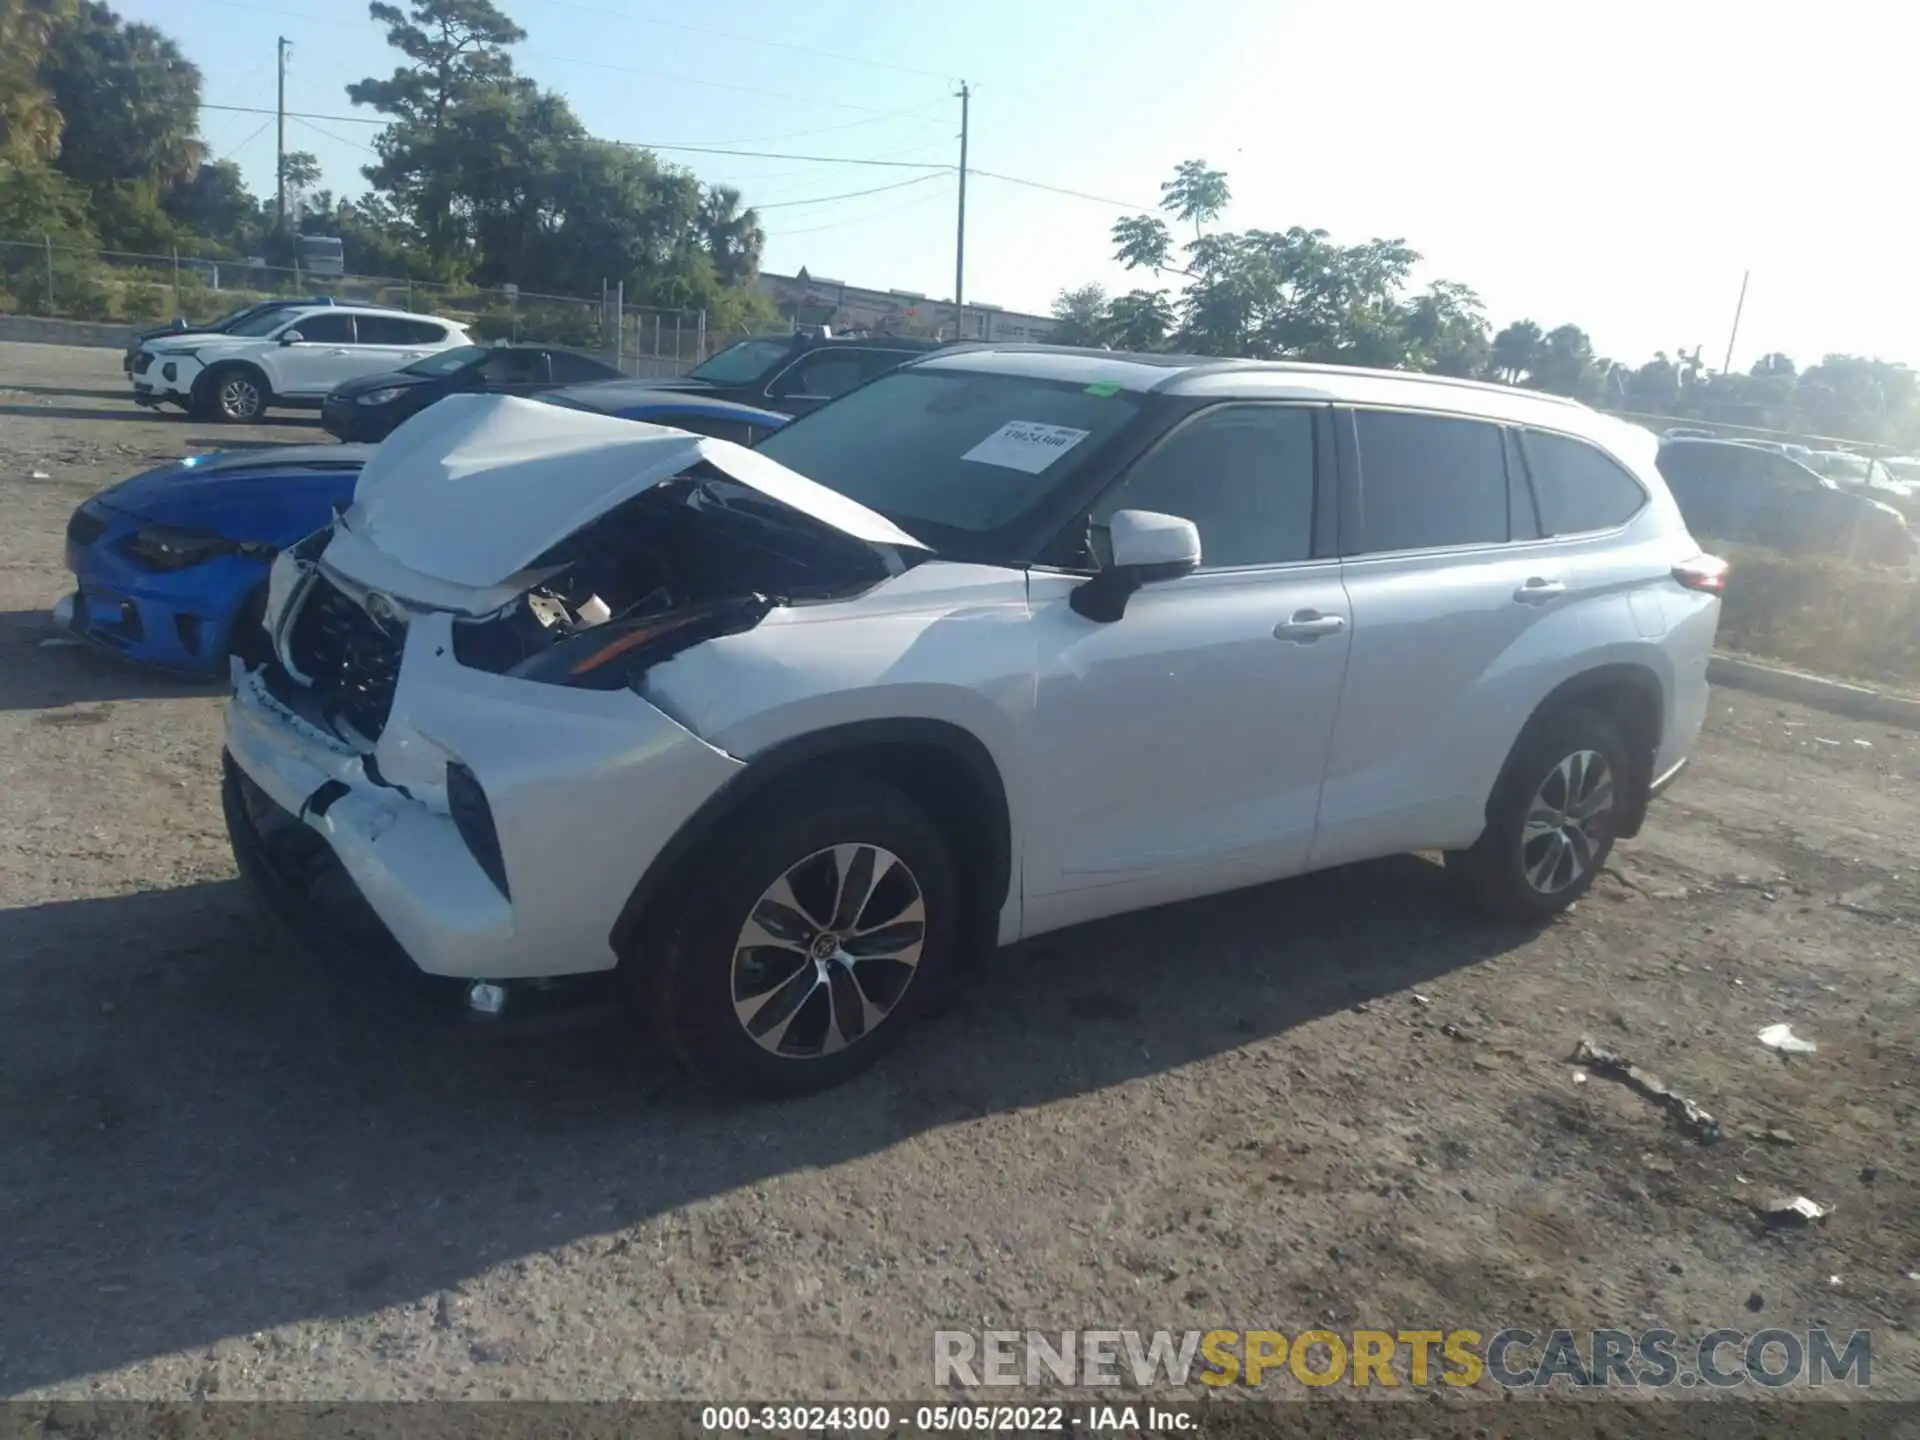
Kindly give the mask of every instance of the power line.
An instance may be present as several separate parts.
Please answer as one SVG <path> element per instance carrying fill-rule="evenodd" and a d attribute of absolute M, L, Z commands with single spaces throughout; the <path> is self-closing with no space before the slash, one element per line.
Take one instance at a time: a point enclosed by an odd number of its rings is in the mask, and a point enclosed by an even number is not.
<path fill-rule="evenodd" d="M 943 166 L 940 171 L 877 187 L 834 195 L 816 197 L 809 199 L 779 201 L 769 204 L 748 206 L 757 212 L 770 209 L 814 205 L 857 198 L 918 185 L 941 177 L 952 168 Z"/>
<path fill-rule="evenodd" d="M 822 134 L 834 133 L 893 120 L 915 118 L 937 124 L 936 118 L 925 114 L 929 106 L 918 106 L 902 111 L 897 111 L 836 125 L 786 133 L 769 137 L 750 137 L 694 142 L 689 143 L 735 146 L 767 143 L 775 143 Z"/>
<path fill-rule="evenodd" d="M 945 202 L 946 196 L 933 194 L 902 204 L 839 219 L 825 224 L 794 229 L 775 229 L 767 232 L 768 240 L 780 240 L 845 228 L 849 226 L 879 221 L 926 208 L 936 202 Z"/>
<path fill-rule="evenodd" d="M 943 80 L 951 78 L 947 73 L 940 72 L 749 35 L 674 22 L 581 4 L 574 0 L 546 0 L 561 8 L 680 31 L 839 61 Z"/>
<path fill-rule="evenodd" d="M 262 123 L 257 129 L 240 142 L 218 158 L 215 163 L 223 163 L 262 135 L 273 122 L 271 118 Z"/>
<path fill-rule="evenodd" d="M 384 126 L 392 122 L 389 118 L 323 114 L 287 111 L 289 118 Z M 279 113 L 275 108 L 267 107 L 224 105 L 201 101 L 200 109 L 236 113 L 275 115 Z"/>
<path fill-rule="evenodd" d="M 810 163 L 927 170 L 950 168 L 930 163 L 917 163 L 879 159 L 821 156 L 816 155 L 707 146 L 613 140 L 609 142 L 629 148 L 680 153 L 693 153 Z M 303 120 L 383 126 L 393 123 L 390 118 L 287 111 L 288 117 Z M 202 109 L 234 113 L 273 115 L 279 113 L 270 108 L 202 103 Z"/>
<path fill-rule="evenodd" d="M 775 98 L 789 103 L 814 105 L 866 113 L 882 117 L 888 113 L 875 107 L 861 105 L 814 96 L 797 95 L 744 85 L 628 66 L 611 62 L 570 57 L 532 50 L 520 51 L 526 57 L 634 75 L 645 78 Z"/>
<path fill-rule="evenodd" d="M 306 128 L 340 144 L 359 149 L 367 153 L 378 155 L 378 151 L 372 147 L 333 133 L 289 111 L 289 118 L 293 118 Z"/>
<path fill-rule="evenodd" d="M 971 173 L 1015 185 L 1093 202 L 1131 212 L 1150 214 L 1158 213 L 1158 207 L 1140 206 L 1118 200 L 1041 182 L 1029 180 L 976 168 L 971 169 Z"/>

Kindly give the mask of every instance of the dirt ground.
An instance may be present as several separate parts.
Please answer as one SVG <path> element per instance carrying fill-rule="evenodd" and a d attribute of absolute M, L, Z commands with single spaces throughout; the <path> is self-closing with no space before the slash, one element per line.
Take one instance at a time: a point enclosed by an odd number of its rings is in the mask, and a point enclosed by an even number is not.
<path fill-rule="evenodd" d="M 420 1028 L 333 986 L 259 914 L 234 876 L 218 811 L 219 695 L 55 646 L 44 614 L 66 587 L 61 529 L 77 501 L 152 461 L 202 447 L 312 440 L 298 423 L 230 430 L 132 409 L 113 352 L 0 345 L 0 1292 L 0 1394 L 48 1397 L 911 1397 L 929 1394 L 935 1328 L 1669 1327 L 1871 1329 L 1875 1392 L 1920 1398 L 1919 1124 L 1920 736 L 1720 690 L 1697 762 L 1588 900 L 1539 933 L 1491 927 L 1456 907 L 1433 864 L 1408 857 L 1079 929 L 1011 950 L 877 1072 L 837 1092 L 774 1108 L 722 1103 L 690 1086 L 623 1027 L 516 1041 Z M 1724 1143 L 1698 1145 L 1638 1094 L 1569 1063 L 1583 1034 L 1653 1070 L 1720 1120 Z M 1766 1232 L 1752 1207 L 1783 1192 L 1837 1207 L 1824 1226 Z M 1755 1038 L 1783 1020 L 1819 1052 L 1786 1061 Z"/>

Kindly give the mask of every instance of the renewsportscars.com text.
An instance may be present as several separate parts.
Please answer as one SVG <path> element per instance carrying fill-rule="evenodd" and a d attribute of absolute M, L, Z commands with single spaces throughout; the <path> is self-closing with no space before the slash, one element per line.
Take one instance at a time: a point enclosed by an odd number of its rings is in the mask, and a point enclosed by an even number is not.
<path fill-rule="evenodd" d="M 932 1375 L 936 1386 L 1231 1386 L 1473 1387 L 1486 1380 L 1508 1388 L 1724 1389 L 1750 1385 L 1773 1389 L 1796 1385 L 1865 1388 L 1871 1384 L 1871 1333 L 1864 1331 L 1715 1330 L 1690 1341 L 1669 1330 L 1481 1330 L 1460 1328 L 1282 1332 L 1269 1330 L 1157 1331 L 1120 1330 L 935 1332 Z"/>

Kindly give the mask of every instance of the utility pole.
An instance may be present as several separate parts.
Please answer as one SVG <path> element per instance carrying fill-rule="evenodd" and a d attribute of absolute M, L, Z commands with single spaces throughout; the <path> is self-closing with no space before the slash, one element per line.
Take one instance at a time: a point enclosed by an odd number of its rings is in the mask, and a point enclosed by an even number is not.
<path fill-rule="evenodd" d="M 1750 271 L 1743 271 L 1743 278 L 1729 339 L 1723 373 L 1730 373 L 1732 357 L 1750 277 Z"/>
<path fill-rule="evenodd" d="M 276 176 L 277 180 L 276 233 L 283 242 L 286 236 L 287 220 L 285 160 L 285 93 L 286 63 L 290 42 L 284 37 L 279 37 L 277 43 L 278 80 L 277 99 L 277 153 Z"/>
<path fill-rule="evenodd" d="M 955 341 L 964 339 L 964 285 L 969 122 L 970 87 L 963 79 L 958 94 L 962 104 L 962 128 L 960 134 L 960 153 L 958 173 L 958 204 L 956 250 L 955 311 Z"/>

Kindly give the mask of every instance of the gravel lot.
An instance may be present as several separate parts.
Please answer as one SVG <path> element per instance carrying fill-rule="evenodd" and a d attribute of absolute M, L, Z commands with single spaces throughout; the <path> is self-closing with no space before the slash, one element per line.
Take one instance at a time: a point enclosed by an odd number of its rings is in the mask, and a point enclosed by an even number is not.
<path fill-rule="evenodd" d="M 1490 927 L 1459 910 L 1425 860 L 1390 861 L 1063 933 L 1001 955 L 967 997 L 872 1075 L 838 1092 L 775 1108 L 725 1104 L 690 1087 L 623 1027 L 520 1041 L 423 1030 L 333 986 L 262 917 L 234 877 L 217 804 L 220 696 L 40 642 L 65 581 L 61 528 L 78 500 L 153 460 L 196 448 L 315 439 L 297 423 L 231 430 L 133 409 L 112 352 L 0 344 L 0 1277 L 0 1394 L 81 1397 L 911 1397 L 928 1393 L 934 1328 L 1439 1326 L 1872 1329 L 1875 1391 L 1920 1398 L 1920 1155 L 1920 982 L 1920 736 L 1721 691 L 1696 765 L 1577 911 L 1538 933 Z M 1656 1071 L 1725 1126 L 1724 1144 L 1696 1145 L 1640 1096 L 1568 1062 L 1583 1034 Z M 1783 1191 L 1837 1206 L 1827 1225 L 1764 1233 L 1752 1205 Z M 1787 1062 L 1755 1040 L 1778 1020 L 1819 1043 L 1817 1055 Z"/>

